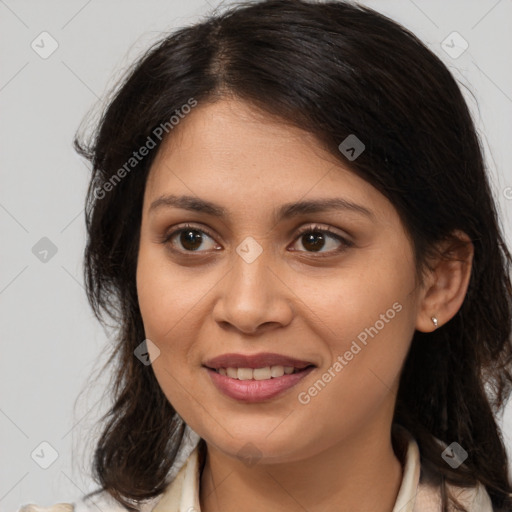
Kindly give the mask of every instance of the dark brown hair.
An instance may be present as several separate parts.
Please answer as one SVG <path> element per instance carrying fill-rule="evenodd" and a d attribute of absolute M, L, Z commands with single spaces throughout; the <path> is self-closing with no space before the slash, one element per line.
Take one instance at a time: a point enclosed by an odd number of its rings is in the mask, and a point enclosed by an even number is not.
<path fill-rule="evenodd" d="M 436 244 L 460 229 L 470 237 L 475 249 L 471 278 L 465 301 L 453 319 L 432 333 L 415 332 L 401 377 L 394 420 L 412 432 L 420 447 L 422 466 L 431 472 L 443 491 L 443 510 L 448 510 L 447 483 L 465 487 L 483 482 L 497 511 L 512 506 L 507 456 L 496 417 L 508 399 L 512 383 L 510 255 L 504 243 L 482 155 L 481 144 L 463 95 L 446 66 L 416 36 L 395 22 L 369 8 L 340 1 L 271 0 L 237 5 L 191 26 L 179 29 L 152 46 L 130 69 L 106 107 L 90 142 L 75 138 L 75 148 L 92 163 L 92 175 L 86 201 L 87 242 L 84 269 L 88 298 L 97 318 L 105 323 L 105 312 L 117 325 L 115 349 L 107 364 L 116 363 L 111 408 L 102 419 L 105 423 L 94 454 L 94 477 L 103 489 L 132 511 L 138 502 L 161 494 L 183 437 L 184 423 L 163 394 L 150 366 L 142 365 L 133 352 L 145 338 L 135 281 L 143 197 L 146 179 L 162 140 L 112 187 L 104 187 L 148 139 L 192 98 L 200 104 L 234 96 L 309 132 L 343 164 L 378 189 L 394 204 L 413 241 L 419 271 Z M 449 444 L 455 440 L 470 454 L 464 464 L 454 470 L 443 459 L 437 439 Z M 352 133 L 367 146 L 356 160 L 348 161 L 337 146 Z"/>

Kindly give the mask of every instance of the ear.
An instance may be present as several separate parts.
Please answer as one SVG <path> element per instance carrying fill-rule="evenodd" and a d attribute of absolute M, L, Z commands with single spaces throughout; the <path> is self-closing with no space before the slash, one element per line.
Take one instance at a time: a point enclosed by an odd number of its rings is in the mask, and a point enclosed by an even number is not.
<path fill-rule="evenodd" d="M 420 296 L 416 322 L 416 329 L 423 332 L 430 332 L 437 329 L 431 317 L 437 318 L 439 328 L 449 321 L 459 310 L 465 298 L 470 279 L 474 252 L 474 246 L 466 233 L 456 230 L 449 239 L 438 244 L 439 255 L 428 261 L 429 269 L 426 274 Z"/>

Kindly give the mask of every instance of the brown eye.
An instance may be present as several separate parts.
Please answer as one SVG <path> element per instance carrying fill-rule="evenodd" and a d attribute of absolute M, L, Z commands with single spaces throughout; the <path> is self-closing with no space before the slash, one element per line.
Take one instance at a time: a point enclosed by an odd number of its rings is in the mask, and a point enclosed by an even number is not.
<path fill-rule="evenodd" d="M 325 234 L 318 232 L 312 232 L 310 233 L 306 233 L 301 236 L 301 239 L 304 247 L 309 250 L 316 252 L 321 250 L 325 244 Z"/>
<path fill-rule="evenodd" d="M 187 250 L 195 251 L 199 248 L 203 242 L 203 238 L 200 231 L 196 230 L 192 230 L 186 229 L 188 230 L 181 230 L 179 238 L 179 241 L 183 247 Z"/>
<path fill-rule="evenodd" d="M 300 241 L 302 245 L 306 250 L 305 252 L 329 253 L 333 253 L 339 252 L 353 245 L 352 243 L 340 235 L 334 232 L 329 228 L 321 228 L 317 226 L 308 226 L 300 231 L 298 237 L 297 241 Z M 323 250 L 326 246 L 327 250 L 323 251 Z"/>
<path fill-rule="evenodd" d="M 184 226 L 171 232 L 163 238 L 162 243 L 169 246 L 173 250 L 184 253 L 191 252 L 204 252 L 204 245 L 207 245 L 207 240 L 212 240 L 210 249 L 216 247 L 215 243 L 213 243 L 213 238 L 203 230 L 192 226 Z M 178 246 L 175 250 L 176 244 Z"/>

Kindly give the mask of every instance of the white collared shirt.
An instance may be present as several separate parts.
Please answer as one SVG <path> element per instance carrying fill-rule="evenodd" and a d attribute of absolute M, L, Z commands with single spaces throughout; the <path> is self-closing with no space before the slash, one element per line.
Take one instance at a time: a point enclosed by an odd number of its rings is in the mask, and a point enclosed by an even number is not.
<path fill-rule="evenodd" d="M 400 440 L 403 445 L 405 454 L 402 461 L 403 473 L 401 485 L 392 512 L 441 512 L 440 492 L 438 488 L 420 480 L 420 474 L 421 470 L 419 449 L 417 443 L 408 431 L 399 426 Z M 199 445 L 197 441 L 187 456 L 162 494 L 142 504 L 140 508 L 141 512 L 201 512 L 199 500 L 200 472 Z M 127 512 L 126 508 L 122 506 L 109 495 L 105 491 L 87 500 L 80 500 L 75 503 L 59 503 L 49 507 L 42 507 L 31 504 L 19 508 L 17 512 L 99 512 Z M 449 485 L 451 494 L 464 504 L 469 512 L 493 512 L 491 500 L 485 488 L 481 483 L 475 487 L 463 488 Z"/>

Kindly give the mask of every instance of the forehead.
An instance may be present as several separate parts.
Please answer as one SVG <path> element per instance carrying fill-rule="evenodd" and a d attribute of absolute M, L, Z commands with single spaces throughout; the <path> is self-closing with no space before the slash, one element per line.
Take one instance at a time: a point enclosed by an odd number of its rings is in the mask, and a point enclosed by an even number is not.
<path fill-rule="evenodd" d="M 251 208 L 255 211 L 269 204 L 281 204 L 302 199 L 326 197 L 340 197 L 346 201 L 371 203 L 376 210 L 391 206 L 383 195 L 325 150 L 312 134 L 267 115 L 238 100 L 222 100 L 212 104 L 200 104 L 177 125 L 162 144 L 153 164 L 147 181 L 145 207 L 164 194 L 195 196 L 205 199 L 214 197 L 216 203 L 222 202 L 237 206 L 241 209 Z"/>
<path fill-rule="evenodd" d="M 263 112 L 243 101 L 231 99 L 224 99 L 216 102 L 199 104 L 176 125 L 162 144 L 152 170 L 160 169 L 163 164 L 180 160 L 192 160 L 196 163 L 204 159 L 210 162 L 227 164 L 232 161 L 237 168 L 243 165 L 253 168 L 259 164 L 267 165 L 274 162 L 273 168 L 277 171 L 277 164 L 295 163 L 299 160 L 311 163 L 323 159 L 334 164 L 336 160 L 328 152 L 322 149 L 320 144 L 311 133 L 285 122 L 279 118 Z"/>

